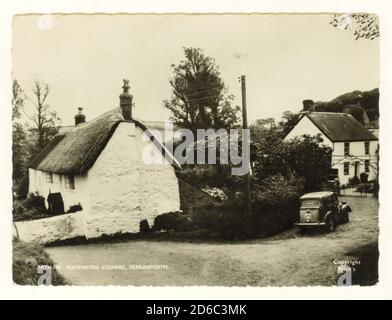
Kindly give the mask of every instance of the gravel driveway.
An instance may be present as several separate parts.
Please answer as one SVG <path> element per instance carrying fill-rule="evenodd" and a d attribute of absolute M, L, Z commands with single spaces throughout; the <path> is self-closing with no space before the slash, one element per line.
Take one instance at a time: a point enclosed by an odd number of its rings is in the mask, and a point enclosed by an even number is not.
<path fill-rule="evenodd" d="M 186 285 L 259 286 L 283 286 L 336 285 L 339 276 L 336 262 L 357 260 L 361 263 L 354 267 L 353 284 L 370 285 L 377 281 L 378 249 L 378 203 L 374 198 L 345 197 L 353 210 L 350 223 L 338 227 L 335 232 L 329 234 L 317 233 L 302 235 L 294 228 L 272 238 L 232 243 L 199 243 L 160 241 L 126 241 L 118 243 L 101 243 L 52 247 L 45 249 L 60 268 L 60 272 L 74 285 L 161 285 L 182 286 Z"/>

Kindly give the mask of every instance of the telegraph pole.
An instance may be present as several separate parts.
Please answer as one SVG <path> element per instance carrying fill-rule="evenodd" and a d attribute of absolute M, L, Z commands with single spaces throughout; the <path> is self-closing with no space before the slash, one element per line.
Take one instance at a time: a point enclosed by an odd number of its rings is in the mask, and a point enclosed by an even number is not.
<path fill-rule="evenodd" d="M 250 151 L 248 155 L 248 150 L 250 150 L 250 141 L 248 140 L 248 136 L 243 137 L 243 139 L 246 139 L 245 144 L 245 145 L 247 149 L 242 151 L 243 156 L 245 151 L 246 152 L 248 157 L 246 160 L 247 161 L 246 165 L 248 170 L 246 176 L 246 197 L 247 211 L 248 217 L 252 217 L 251 206 L 251 192 L 250 169 Z M 246 77 L 247 76 L 243 75 L 240 78 L 241 82 L 242 102 L 242 111 L 243 125 L 243 129 L 248 130 L 247 114 L 246 103 Z"/>

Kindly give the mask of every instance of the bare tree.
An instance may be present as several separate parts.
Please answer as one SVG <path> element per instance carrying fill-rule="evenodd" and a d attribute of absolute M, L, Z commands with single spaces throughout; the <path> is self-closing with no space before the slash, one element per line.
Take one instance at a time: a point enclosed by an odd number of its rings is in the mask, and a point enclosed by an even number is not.
<path fill-rule="evenodd" d="M 26 114 L 27 118 L 31 120 L 33 124 L 33 129 L 36 133 L 37 143 L 37 148 L 42 149 L 57 132 L 57 123 L 61 120 L 57 115 L 56 111 L 52 110 L 49 104 L 45 103 L 50 92 L 50 88 L 48 84 L 35 78 L 32 90 L 34 95 L 33 99 L 27 97 L 33 106 L 33 114 Z"/>

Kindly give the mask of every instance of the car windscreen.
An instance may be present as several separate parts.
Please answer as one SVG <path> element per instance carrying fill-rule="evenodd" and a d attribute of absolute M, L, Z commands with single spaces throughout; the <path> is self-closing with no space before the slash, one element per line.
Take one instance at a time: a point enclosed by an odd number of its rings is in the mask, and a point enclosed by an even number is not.
<path fill-rule="evenodd" d="M 307 207 L 318 206 L 320 205 L 320 200 L 318 199 L 306 199 L 302 200 L 301 206 Z"/>

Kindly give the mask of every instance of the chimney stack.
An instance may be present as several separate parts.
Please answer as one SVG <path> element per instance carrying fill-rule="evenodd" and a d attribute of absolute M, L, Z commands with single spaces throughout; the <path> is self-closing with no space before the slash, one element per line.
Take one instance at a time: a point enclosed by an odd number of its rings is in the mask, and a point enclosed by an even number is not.
<path fill-rule="evenodd" d="M 81 107 L 78 108 L 78 113 L 76 114 L 74 118 L 75 118 L 75 126 L 81 123 L 82 123 L 86 122 L 86 118 L 84 114 L 83 113 L 83 108 Z"/>
<path fill-rule="evenodd" d="M 122 87 L 123 91 L 124 92 L 119 95 L 120 101 L 120 108 L 122 109 L 122 113 L 124 120 L 132 120 L 132 105 L 133 97 L 129 92 L 130 87 L 129 84 L 129 80 L 125 79 L 123 81 L 124 83 Z"/>
<path fill-rule="evenodd" d="M 313 111 L 313 107 L 314 103 L 313 100 L 307 99 L 308 100 L 303 100 L 303 111 Z"/>

